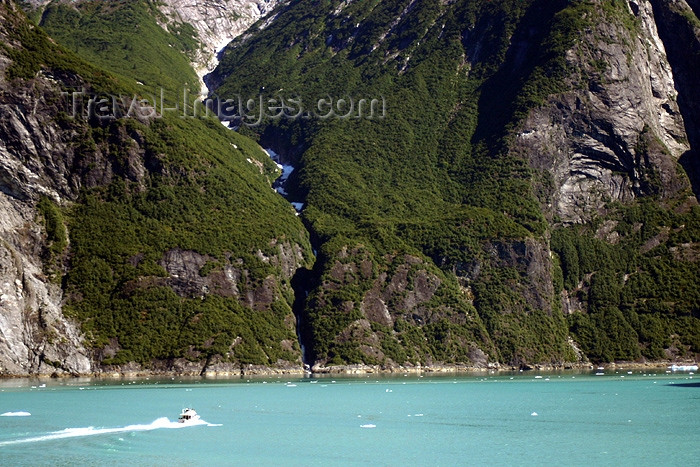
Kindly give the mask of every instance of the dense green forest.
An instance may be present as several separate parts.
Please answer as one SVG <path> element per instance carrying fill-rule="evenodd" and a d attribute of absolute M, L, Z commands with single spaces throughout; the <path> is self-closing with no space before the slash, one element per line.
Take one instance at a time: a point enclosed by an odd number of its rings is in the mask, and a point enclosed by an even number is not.
<path fill-rule="evenodd" d="M 192 93 L 200 93 L 199 79 L 190 64 L 190 60 L 201 46 L 193 27 L 185 23 L 171 23 L 167 32 L 158 22 L 169 23 L 152 2 L 140 1 L 124 1 L 110 2 L 88 1 L 75 3 L 53 2 L 45 7 L 40 16 L 39 24 L 51 37 L 93 65 L 138 82 L 145 88 L 140 91 L 159 93 L 162 88 L 170 99 L 181 98 L 185 87 Z"/>
<path fill-rule="evenodd" d="M 301 363 L 300 339 L 310 365 L 504 364 L 519 365 L 691 358 L 700 351 L 700 209 L 681 166 L 671 160 L 672 176 L 666 176 L 654 161 L 671 159 L 670 151 L 648 125 L 640 129 L 629 168 L 598 159 L 600 166 L 636 188 L 632 197 L 616 200 L 609 193 L 603 206 L 576 220 L 563 218 L 552 201 L 559 191 L 555 171 L 533 163 L 539 155 L 521 146 L 519 136 L 533 112 L 558 107 L 609 86 L 608 65 L 596 55 L 597 43 L 619 44 L 630 63 L 642 22 L 624 2 L 613 0 L 385 0 L 294 0 L 277 7 L 274 20 L 231 42 L 208 81 L 215 100 L 256 104 L 232 118 L 238 132 L 227 131 L 215 118 L 181 118 L 173 111 L 155 119 L 73 120 L 57 114 L 56 123 L 74 134 L 77 175 L 87 178 L 106 158 L 115 175 L 109 182 L 85 186 L 76 202 L 59 205 L 45 197 L 37 205 L 47 232 L 46 269 L 67 294 L 65 313 L 79 320 L 99 360 L 108 365 L 182 358 L 194 361 L 217 358 L 242 364 Z M 188 25 L 160 28 L 154 2 L 134 1 L 49 4 L 37 20 L 59 45 L 18 17 L 13 31 L 22 48 L 3 47 L 13 62 L 6 75 L 20 83 L 30 82 L 39 70 L 79 76 L 92 93 L 134 95 L 199 87 L 188 59 L 200 44 Z M 305 203 L 300 216 L 269 186 L 280 172 L 254 141 L 273 149 L 296 168 L 285 186 L 289 200 Z M 181 277 L 168 260 L 187 252 L 198 277 Z M 300 256 L 290 273 L 282 265 L 285 251 L 297 246 Z M 372 114 L 358 106 L 361 99 L 380 103 Z M 274 117 L 281 101 L 293 104 L 286 116 Z M 266 103 L 272 108 L 266 118 L 258 118 Z M 234 274 L 236 294 L 226 291 Z"/>
<path fill-rule="evenodd" d="M 297 246 L 308 252 L 308 235 L 293 210 L 269 185 L 280 172 L 255 142 L 225 129 L 215 118 L 180 118 L 177 113 L 165 113 L 154 118 L 134 118 L 127 114 L 129 103 L 120 101 L 116 118 L 97 118 L 88 112 L 70 116 L 60 95 L 78 86 L 84 89 L 85 101 L 113 95 L 138 97 L 144 91 L 127 72 L 114 76 L 62 47 L 16 12 L 7 11 L 10 40 L 1 46 L 12 62 L 5 75 L 17 89 L 31 88 L 38 72 L 61 80 L 61 88 L 43 97 L 51 106 L 53 125 L 70 140 L 73 173 L 67 175 L 84 185 L 77 199 L 59 204 L 43 196 L 37 206 L 47 233 L 46 271 L 64 290 L 66 301 L 63 313 L 78 320 L 96 359 L 104 364 L 123 364 L 131 361 L 150 366 L 152 361 L 182 358 L 198 362 L 215 356 L 231 363 L 277 365 L 280 361 L 301 364 L 292 311 L 293 291 L 278 262 L 261 258 L 275 258 L 283 248 Z M 189 251 L 199 263 L 187 265 L 196 277 L 177 277 L 166 270 L 168 253 Z M 75 51 L 87 59 L 101 56 L 105 61 L 110 54 L 88 40 Z M 122 2 L 127 13 L 138 15 L 140 24 L 151 20 L 141 2 Z M 266 301 L 253 307 L 243 298 L 256 293 L 263 286 L 270 291 Z M 94 20 L 99 23 L 113 18 L 115 31 L 123 25 L 119 10 Z M 173 84 L 154 76 L 151 87 Z M 238 274 L 238 282 L 232 286 L 225 273 Z M 111 61 L 109 69 L 123 70 L 118 61 Z M 310 253 L 304 253 L 300 265 L 310 260 Z M 194 76 L 189 64 L 182 57 L 182 64 Z M 49 7 L 46 14 L 58 14 Z"/>
<path fill-rule="evenodd" d="M 287 190 L 305 203 L 304 220 L 323 251 L 316 268 L 321 276 L 307 303 L 307 324 L 313 331 L 314 359 L 365 363 L 376 358 L 359 350 L 363 343 L 347 342 L 342 331 L 364 315 L 360 310 L 373 281 L 346 280 L 338 287 L 326 286 L 334 265 L 348 248 L 369 251 L 378 271 L 391 270 L 397 256 L 406 253 L 423 258 L 421 266 L 441 277 L 440 299 L 426 304 L 438 321 L 403 320 L 401 305 L 388 308 L 395 317 L 393 329 L 371 329 L 380 339 L 387 358 L 398 346 L 411 361 L 422 361 L 415 351 L 417 341 L 434 342 L 435 327 L 444 327 L 442 340 L 461 333 L 469 343 L 492 349 L 491 357 L 503 362 L 562 361 L 575 358 L 565 339 L 570 334 L 590 360 L 601 361 L 668 358 L 665 348 L 682 355 L 700 350 L 697 243 L 699 210 L 688 187 L 671 200 L 662 199 L 659 179 L 649 174 L 638 201 L 627 204 L 611 202 L 583 226 L 562 222 L 542 208 L 548 194 L 537 189 L 551 184 L 551 175 L 536 171 L 513 146 L 514 135 L 530 110 L 544 105 L 550 97 L 577 87 L 600 85 L 600 62 L 575 65 L 565 59 L 568 49 L 592 47 L 580 39 L 597 21 L 614 25 L 620 34 L 638 34 L 640 22 L 622 1 L 462 1 L 449 3 L 426 1 L 291 2 L 264 30 L 231 43 L 215 73 L 216 94 L 224 99 L 232 95 L 252 96 L 270 89 L 312 104 L 323 98 L 386 98 L 386 119 L 279 119 L 245 129 L 286 154 L 300 169 Z M 455 362 L 466 357 L 466 345 L 463 354 L 447 355 L 436 349 L 421 349 L 422 357 Z M 607 222 L 614 222 L 615 244 L 599 239 L 596 230 Z M 562 309 L 562 291 L 580 303 L 580 310 L 566 315 Z M 485 326 L 486 334 L 460 323 L 460 317 L 476 315 Z M 552 257 L 536 264 L 528 255 L 538 248 L 551 248 Z M 511 46 L 526 35 L 529 46 L 517 55 Z M 520 246 L 525 250 L 514 258 L 500 252 Z M 451 301 L 450 314 L 434 312 Z M 646 248 L 651 238 L 661 239 L 658 246 Z"/>

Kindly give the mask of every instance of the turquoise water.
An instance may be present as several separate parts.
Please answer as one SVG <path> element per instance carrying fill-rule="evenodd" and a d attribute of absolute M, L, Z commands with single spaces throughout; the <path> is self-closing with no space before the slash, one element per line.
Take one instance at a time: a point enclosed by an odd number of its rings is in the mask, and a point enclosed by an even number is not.
<path fill-rule="evenodd" d="M 92 380 L 0 380 L 0 456 L 3 465 L 179 465 L 309 466 L 376 465 L 382 466 L 433 465 L 700 465 L 700 381 L 687 374 L 652 374 L 619 372 L 599 376 L 573 373 L 422 377 L 413 376 L 354 378 L 299 378 L 243 380 L 127 380 L 115 382 Z M 184 406 L 195 407 L 204 420 L 201 425 L 184 426 L 173 423 Z"/>

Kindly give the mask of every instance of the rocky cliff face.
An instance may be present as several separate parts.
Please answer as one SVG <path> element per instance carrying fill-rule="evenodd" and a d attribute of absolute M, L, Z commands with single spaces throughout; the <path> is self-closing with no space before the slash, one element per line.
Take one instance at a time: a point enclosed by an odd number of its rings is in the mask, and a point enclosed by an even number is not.
<path fill-rule="evenodd" d="M 269 122 L 254 130 L 276 150 L 291 150 L 298 167 L 288 189 L 306 202 L 303 216 L 321 251 L 307 305 L 309 346 L 321 365 L 350 362 L 475 362 L 476 353 L 451 353 L 451 345 L 478 348 L 488 360 L 517 365 L 540 361 L 558 362 L 580 358 L 579 346 L 594 359 L 671 357 L 698 348 L 695 337 L 678 346 L 663 324 L 661 291 L 650 278 L 660 271 L 698 271 L 695 259 L 676 264 L 669 253 L 697 248 L 694 218 L 699 210 L 683 167 L 693 168 L 695 83 L 690 70 L 697 68 L 695 1 L 539 0 L 511 2 L 463 1 L 423 3 L 407 0 L 365 9 L 352 2 L 334 1 L 315 6 L 293 2 L 283 7 L 265 29 L 249 32 L 228 46 L 210 81 L 220 96 L 275 88 L 310 97 L 381 92 L 387 103 L 387 118 L 380 123 Z M 676 329 L 698 334 L 696 296 L 686 305 L 671 299 Z M 678 277 L 671 288 L 682 290 L 685 279 Z M 370 244 L 383 254 L 366 254 Z M 618 346 L 616 335 L 631 343 Z M 582 339 L 578 347 L 567 334 Z"/>
<path fill-rule="evenodd" d="M 51 101 L 60 100 L 60 90 L 53 78 L 41 74 L 30 86 L 19 86 L 0 77 L 0 222 L 0 374 L 22 375 L 33 374 L 81 374 L 90 372 L 93 364 L 82 342 L 82 336 L 77 325 L 62 314 L 61 308 L 63 297 L 61 287 L 48 277 L 44 260 L 47 247 L 45 226 L 36 206 L 40 196 L 46 196 L 57 202 L 68 202 L 75 197 L 77 188 L 68 167 L 71 157 L 71 134 L 60 129 L 50 116 L 58 110 Z M 0 27 L 0 42 L 7 43 L 9 21 L 5 11 L 0 11 L 4 21 Z M 4 76 L 11 62 L 5 54 L 0 52 L 0 75 Z M 15 7 L 11 2 L 3 2 L 0 6 L 2 10 L 14 11 Z"/>
<path fill-rule="evenodd" d="M 203 1 L 179 0 L 167 0 L 158 4 L 159 9 L 171 20 L 177 22 L 182 22 L 192 25 L 197 32 L 203 47 L 200 53 L 195 60 L 200 76 L 214 68 L 217 62 L 216 55 L 226 44 L 246 30 L 251 25 L 274 9 L 276 5 L 286 0 L 207 0 Z M 167 24 L 163 25 L 167 28 Z"/>
<path fill-rule="evenodd" d="M 672 198 L 687 187 L 687 178 L 677 167 L 678 158 L 690 149 L 682 115 L 678 106 L 678 93 L 664 45 L 658 33 L 651 4 L 647 2 L 630 2 L 627 7 L 636 20 L 625 24 L 616 21 L 592 23 L 574 47 L 566 52 L 567 65 L 579 72 L 573 75 L 569 87 L 576 90 L 557 95 L 546 105 L 530 113 L 517 137 L 517 149 L 528 155 L 534 168 L 548 172 L 553 178 L 553 190 L 545 192 L 543 198 L 550 219 L 556 217 L 566 223 L 582 223 L 604 213 L 605 204 L 613 201 L 628 202 L 639 196 L 659 193 L 664 198 Z"/>
<path fill-rule="evenodd" d="M 211 177 L 198 164 L 192 173 L 185 158 L 193 151 L 182 151 L 178 164 L 173 162 L 173 126 L 160 137 L 150 133 L 152 119 L 99 118 L 86 112 L 81 99 L 77 116 L 72 114 L 71 91 L 77 89 L 94 97 L 93 83 L 99 80 L 114 97 L 120 90 L 118 83 L 72 56 L 64 57 L 57 67 L 50 57 L 66 53 L 48 49 L 55 46 L 28 23 L 14 3 L 4 0 L 0 5 L 0 169 L 0 375 L 74 375 L 108 371 L 178 371 L 196 374 L 208 371 L 241 372 L 243 358 L 251 365 L 263 361 L 269 366 L 301 370 L 301 354 L 295 338 L 295 319 L 291 309 L 291 277 L 307 263 L 301 224 L 290 207 L 270 189 L 263 151 L 251 141 L 238 139 L 211 122 L 198 128 L 209 136 L 208 145 L 222 136 L 215 157 L 203 164 L 217 174 Z M 185 197 L 191 202 L 207 190 L 223 189 L 223 197 L 237 213 L 212 218 L 215 238 L 253 205 L 271 210 L 269 216 L 294 227 L 287 233 L 265 224 L 262 236 L 255 238 L 256 219 L 245 224 L 250 231 L 239 234 L 253 247 L 238 248 L 235 241 L 221 242 L 226 252 L 219 255 L 208 240 L 194 242 L 198 248 L 180 248 L 181 239 L 147 254 L 151 246 L 142 237 L 129 239 L 123 232 L 111 232 L 92 246 L 102 247 L 104 240 L 120 251 L 110 266 L 95 252 L 82 257 L 79 248 L 90 248 L 97 230 L 109 231 L 112 222 L 84 210 L 85 194 L 92 190 L 93 208 L 109 200 L 100 198 L 105 189 L 117 186 L 117 200 L 128 186 L 129 197 L 146 194 L 152 185 L 165 181 L 170 190 L 187 186 L 193 176 L 200 179 L 196 188 Z M 104 339 L 98 326 L 84 335 L 82 324 L 112 307 L 103 300 L 87 313 L 80 314 L 92 297 L 82 289 L 94 274 L 79 275 L 84 268 L 93 268 L 95 260 L 108 275 L 97 281 L 102 287 L 126 267 L 130 274 L 114 283 L 117 289 L 105 295 L 106 301 L 128 299 L 157 290 L 168 297 L 146 328 L 154 334 L 139 344 L 146 354 L 136 364 L 130 334 L 113 326 Z M 170 342 L 165 345 L 182 345 L 187 358 L 172 359 L 170 354 L 153 355 L 154 343 L 164 335 L 157 327 L 165 311 L 191 330 L 186 342 Z M 233 322 L 257 321 L 259 329 L 268 329 L 264 351 L 256 343 L 262 336 L 249 333 L 250 323 L 233 327 L 228 321 L 211 322 L 222 311 Z M 215 357 L 210 354 L 222 327 L 232 336 Z M 244 204 L 225 187 L 238 184 L 243 187 Z M 96 222 L 86 235 L 67 212 L 80 217 L 79 224 Z M 100 365 L 104 359 L 124 366 L 106 367 Z M 212 198 L 202 204 L 220 212 Z M 141 312 L 142 321 L 149 314 L 150 302 Z M 246 173 L 243 183 L 228 178 Z M 161 229 L 154 242 L 160 244 L 165 232 Z M 30 62 L 37 66 L 29 73 L 23 66 Z M 63 313 L 70 306 L 74 320 Z M 29 52 L 25 48 L 30 42 L 36 47 Z M 127 305 L 123 311 L 134 311 L 134 305 Z M 118 204 L 106 209 L 113 215 Z M 125 328 L 136 324 L 127 320 Z"/>
<path fill-rule="evenodd" d="M 43 226 L 39 224 L 32 200 L 21 201 L 0 193 L 0 209 L 2 216 L 0 233 L 0 375 L 57 374 L 87 374 L 93 369 L 90 354 L 83 345 L 82 335 L 77 324 L 62 315 L 61 304 L 63 296 L 60 286 L 49 280 L 45 273 L 42 255 L 45 244 L 45 232 Z"/>
<path fill-rule="evenodd" d="M 697 0 L 659 1 L 654 0 L 650 2 L 653 8 L 654 17 L 660 37 L 667 46 L 668 58 L 673 71 L 675 85 L 679 92 L 678 103 L 679 110 L 683 116 L 690 149 L 681 156 L 680 162 L 690 177 L 696 196 L 700 198 L 700 155 L 697 148 L 700 147 L 700 92 L 700 80 L 696 71 L 700 65 L 700 22 L 697 18 L 700 14 L 700 4 Z"/>
<path fill-rule="evenodd" d="M 260 365 L 300 370 L 303 357 L 318 371 L 349 363 L 393 368 L 426 365 L 520 365 L 688 357 L 700 352 L 700 294 L 692 281 L 700 272 L 700 209 L 689 189 L 697 163 L 698 0 L 559 0 L 416 2 L 381 2 L 371 10 L 356 2 L 326 2 L 291 2 L 227 49 L 211 83 L 226 91 L 258 93 L 262 86 L 308 97 L 387 97 L 386 119 L 273 119 L 254 128 L 261 140 L 299 164 L 287 187 L 304 206 L 300 214 L 319 251 L 313 270 L 308 270 L 307 238 L 299 219 L 261 180 L 269 173 L 264 160 L 225 139 L 212 155 L 205 152 L 220 136 L 206 132 L 205 144 L 186 145 L 199 134 L 171 137 L 187 124 L 172 119 L 161 125 L 70 123 L 53 118 L 61 87 L 88 85 L 78 75 L 42 69 L 29 79 L 3 85 L 0 160 L 0 208 L 5 209 L 0 256 L 4 372 L 82 373 L 101 361 L 115 364 L 114 370 L 176 371 L 190 373 L 258 371 Z M 204 64 L 212 52 L 281 1 L 161 2 L 163 28 L 182 21 L 193 25 L 209 51 L 197 59 Z M 39 203 L 82 207 L 83 225 L 68 225 L 65 249 L 56 252 L 55 229 Z M 89 356 L 76 329 L 61 313 L 61 305 L 82 319 L 92 348 Z M 112 242 L 115 234 L 134 241 Z M 116 228 L 103 225 L 111 215 Z M 217 222 L 200 223 L 205 214 Z M 5 71 L 10 59 L 0 54 Z"/>

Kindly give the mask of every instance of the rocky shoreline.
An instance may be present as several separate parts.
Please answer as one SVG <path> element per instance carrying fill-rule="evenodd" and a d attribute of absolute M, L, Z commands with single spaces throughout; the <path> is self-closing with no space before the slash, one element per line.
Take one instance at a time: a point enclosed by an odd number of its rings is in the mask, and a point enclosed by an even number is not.
<path fill-rule="evenodd" d="M 289 376 L 318 376 L 329 375 L 346 376 L 375 374 L 380 375 L 403 374 L 491 374 L 521 372 L 551 372 L 577 370 L 582 371 L 607 370 L 653 370 L 666 369 L 673 365 L 698 365 L 693 361 L 615 362 L 599 364 L 583 363 L 543 364 L 524 365 L 520 367 L 503 365 L 497 363 L 484 366 L 474 366 L 457 364 L 405 365 L 386 366 L 357 364 L 353 365 L 324 366 L 316 365 L 310 368 L 306 366 L 284 365 L 273 367 L 254 365 L 217 364 L 203 369 L 194 363 L 186 365 L 156 366 L 152 368 L 144 368 L 135 364 L 104 367 L 95 372 L 79 374 L 63 373 L 20 375 L 2 374 L 0 379 L 39 378 L 86 378 L 111 379 L 164 377 L 229 378 Z"/>

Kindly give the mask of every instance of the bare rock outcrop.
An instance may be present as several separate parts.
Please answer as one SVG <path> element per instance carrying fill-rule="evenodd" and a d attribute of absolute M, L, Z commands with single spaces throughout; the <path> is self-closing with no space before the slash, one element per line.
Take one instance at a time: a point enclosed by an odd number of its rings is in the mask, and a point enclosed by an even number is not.
<path fill-rule="evenodd" d="M 61 130 L 47 115 L 47 110 L 61 93 L 50 77 L 40 74 L 33 82 L 31 87 L 19 88 L 8 83 L 3 77 L 10 63 L 6 55 L 0 52 L 0 375 L 59 374 L 83 374 L 91 371 L 91 362 L 77 325 L 63 315 L 61 309 L 62 289 L 46 275 L 42 256 L 46 247 L 46 233 L 36 209 L 36 204 L 41 195 L 58 202 L 69 199 L 76 194 L 76 183 L 68 174 L 67 165 L 71 159 L 70 136 Z M 4 20 L 0 25 L 0 41 L 8 43 Z M 3 1 L 1 7 L 14 12 L 14 4 Z"/>
<path fill-rule="evenodd" d="M 210 71 L 216 66 L 216 55 L 226 44 L 246 30 L 251 25 L 286 0 L 206 0 L 202 1 L 182 0 L 166 0 L 158 4 L 159 9 L 174 23 L 185 23 L 194 27 L 203 46 L 194 60 L 199 75 L 201 76 Z M 167 29 L 169 24 L 162 25 Z"/>
<path fill-rule="evenodd" d="M 0 374 L 22 375 L 35 374 L 86 374 L 92 371 L 92 353 L 85 348 L 79 326 L 61 313 L 64 298 L 59 279 L 50 277 L 46 263 L 47 234 L 43 219 L 36 207 L 42 196 L 59 206 L 65 206 L 75 201 L 81 189 L 109 183 L 117 175 L 138 183 L 142 182 L 145 172 L 143 151 L 135 139 L 139 135 L 115 134 L 115 139 L 131 149 L 128 157 L 118 160 L 109 157 L 109 152 L 98 147 L 79 150 L 76 141 L 87 131 L 84 121 L 77 119 L 61 124 L 55 117 L 68 105 L 62 93 L 65 84 L 85 86 L 80 77 L 68 72 L 60 78 L 42 70 L 32 80 L 10 82 L 4 77 L 11 61 L 4 54 L 0 54 Z M 8 44 L 7 32 L 0 26 L 0 41 Z M 16 8 L 9 2 L 2 7 Z M 59 258 L 59 278 L 62 266 Z"/>
<path fill-rule="evenodd" d="M 633 29 L 614 20 L 596 23 L 586 30 L 583 37 L 566 55 L 568 66 L 579 71 L 581 82 L 571 84 L 572 91 L 552 97 L 547 104 L 531 112 L 523 124 L 514 149 L 526 154 L 534 168 L 549 172 L 553 179 L 553 188 L 542 202 L 550 219 L 557 217 L 566 223 L 582 223 L 603 212 L 605 203 L 613 201 L 629 202 L 639 195 L 657 193 L 668 199 L 687 187 L 687 178 L 676 170 L 677 161 L 689 148 L 683 120 L 677 101 L 678 93 L 663 41 L 659 37 L 650 1 L 630 2 L 630 12 L 636 19 Z"/>
<path fill-rule="evenodd" d="M 225 297 L 235 297 L 244 305 L 252 309 L 264 309 L 277 299 L 280 283 L 276 276 L 269 276 L 261 280 L 254 280 L 241 259 L 228 256 L 224 261 L 193 251 L 176 248 L 166 251 L 158 264 L 167 272 L 167 277 L 151 277 L 141 278 L 127 287 L 131 289 L 143 286 L 161 285 L 169 287 L 181 297 L 191 298 L 196 297 L 203 298 L 207 295 L 213 294 Z M 271 247 L 275 253 L 270 256 L 258 252 L 263 261 L 280 268 L 280 279 L 290 280 L 298 268 L 304 267 L 305 261 L 301 247 L 297 243 L 282 242 L 272 239 Z"/>

